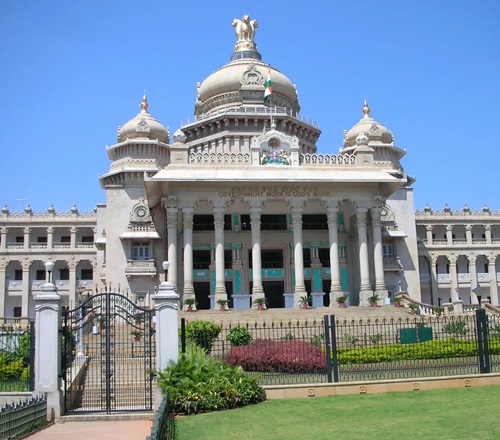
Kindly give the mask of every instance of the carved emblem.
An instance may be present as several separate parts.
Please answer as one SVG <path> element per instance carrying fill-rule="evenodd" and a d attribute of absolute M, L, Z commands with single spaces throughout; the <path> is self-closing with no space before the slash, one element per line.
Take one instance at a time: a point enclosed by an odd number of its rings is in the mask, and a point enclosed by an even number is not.
<path fill-rule="evenodd" d="M 255 31 L 258 27 L 258 24 L 256 20 L 251 20 L 249 15 L 243 15 L 241 20 L 235 18 L 232 23 L 232 25 L 235 29 L 237 40 L 234 49 L 235 51 L 250 50 L 256 50 L 257 48 L 256 44 L 254 43 Z"/>
<path fill-rule="evenodd" d="M 130 221 L 136 223 L 143 223 L 150 222 L 151 218 L 149 208 L 141 196 L 138 203 L 133 207 L 132 212 L 130 217 Z"/>
<path fill-rule="evenodd" d="M 356 144 L 359 145 L 367 145 L 368 143 L 368 138 L 366 134 L 362 133 L 360 133 L 356 138 Z"/>
<path fill-rule="evenodd" d="M 372 136 L 380 136 L 382 135 L 382 131 L 381 130 L 377 124 L 372 124 L 369 131 L 369 135 Z"/>
<path fill-rule="evenodd" d="M 242 75 L 241 84 L 245 84 L 260 85 L 264 84 L 264 78 L 262 74 L 257 70 L 254 63 L 250 63 L 250 64 L 247 69 Z"/>
<path fill-rule="evenodd" d="M 187 138 L 183 131 L 181 129 L 177 129 L 173 136 L 173 138 L 174 142 L 185 143 Z"/>
<path fill-rule="evenodd" d="M 145 119 L 146 118 L 141 118 L 141 119 L 137 126 L 136 131 L 137 132 L 150 132 L 150 127 L 147 123 Z"/>

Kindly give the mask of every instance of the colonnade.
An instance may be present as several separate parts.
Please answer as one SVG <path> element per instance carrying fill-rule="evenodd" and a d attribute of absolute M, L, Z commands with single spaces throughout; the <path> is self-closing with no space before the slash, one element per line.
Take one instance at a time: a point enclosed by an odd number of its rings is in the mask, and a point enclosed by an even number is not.
<path fill-rule="evenodd" d="M 368 305 L 368 297 L 376 293 L 383 297 L 387 294 L 384 277 L 381 216 L 382 210 L 380 204 L 365 204 L 354 205 L 355 209 L 359 250 L 359 295 L 360 305 Z M 177 246 L 178 213 L 182 212 L 184 270 L 183 271 L 184 282 L 182 289 L 184 299 L 194 298 L 193 267 L 193 228 L 194 206 L 179 207 L 174 196 L 162 201 L 166 211 L 167 227 L 167 257 L 171 264 L 167 279 L 178 291 Z M 286 201 L 290 207 L 291 223 L 293 239 L 294 275 L 295 282 L 294 291 L 294 306 L 299 307 L 300 297 L 307 294 L 304 277 L 302 218 L 305 200 L 300 198 L 294 198 Z M 252 282 L 252 302 L 256 299 L 265 296 L 262 279 L 261 238 L 261 220 L 263 199 L 251 198 L 245 202 L 249 205 L 251 233 Z M 334 305 L 336 297 L 343 295 L 340 272 L 339 257 L 338 228 L 339 200 L 324 200 L 323 204 L 325 208 L 328 222 L 331 278 L 330 303 Z M 225 283 L 224 246 L 224 228 L 225 200 L 218 200 L 213 203 L 215 260 L 215 301 L 227 298 Z M 371 220 L 373 244 L 373 254 L 369 256 L 368 235 L 368 225 L 369 215 Z M 370 283 L 370 257 L 374 273 L 374 283 Z"/>

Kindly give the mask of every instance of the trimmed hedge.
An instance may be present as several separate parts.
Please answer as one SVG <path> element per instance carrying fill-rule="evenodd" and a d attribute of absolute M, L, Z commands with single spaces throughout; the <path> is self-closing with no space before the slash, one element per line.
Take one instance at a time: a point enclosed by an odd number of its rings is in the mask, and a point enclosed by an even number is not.
<path fill-rule="evenodd" d="M 266 372 L 283 372 L 287 373 L 306 372 L 322 372 L 326 371 L 326 355 L 319 347 L 308 342 L 296 340 L 286 340 L 276 341 L 259 339 L 246 346 L 235 347 L 230 350 L 226 357 L 226 362 L 232 366 L 241 366 L 245 371 Z"/>
<path fill-rule="evenodd" d="M 474 340 L 462 340 L 452 337 L 445 340 L 436 340 L 412 344 L 391 344 L 383 346 L 374 346 L 370 347 L 338 349 L 337 354 L 337 359 L 339 364 L 355 364 L 376 363 L 389 361 L 408 360 L 441 359 L 477 356 L 478 352 L 477 342 Z M 500 337 L 491 337 L 490 341 L 490 354 L 500 354 Z"/>
<path fill-rule="evenodd" d="M 199 320 L 188 322 L 185 329 L 186 333 L 186 337 L 187 341 L 191 342 L 204 349 L 208 354 L 211 350 L 213 345 L 219 334 L 221 330 L 220 326 L 209 321 Z"/>

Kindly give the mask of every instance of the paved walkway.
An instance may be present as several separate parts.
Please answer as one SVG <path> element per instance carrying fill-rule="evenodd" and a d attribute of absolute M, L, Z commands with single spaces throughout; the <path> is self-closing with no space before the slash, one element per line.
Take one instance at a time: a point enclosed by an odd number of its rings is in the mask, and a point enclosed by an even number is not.
<path fill-rule="evenodd" d="M 150 435 L 152 422 L 151 420 L 121 420 L 117 419 L 113 420 L 94 420 L 78 421 L 70 420 L 56 423 L 34 434 L 30 435 L 27 439 L 32 440 L 87 440 L 91 439 L 106 440 L 110 439 L 131 440 L 145 440 L 148 435 Z"/>

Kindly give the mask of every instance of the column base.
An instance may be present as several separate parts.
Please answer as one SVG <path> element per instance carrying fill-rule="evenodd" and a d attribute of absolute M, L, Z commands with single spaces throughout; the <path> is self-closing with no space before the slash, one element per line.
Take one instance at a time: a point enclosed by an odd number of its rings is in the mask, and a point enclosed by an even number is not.
<path fill-rule="evenodd" d="M 463 302 L 462 300 L 456 300 L 452 302 L 453 306 L 453 309 L 454 313 L 464 313 Z"/>
<path fill-rule="evenodd" d="M 388 297 L 388 293 L 387 289 L 376 289 L 375 291 L 375 295 L 378 295 L 380 299 L 379 301 L 379 305 L 390 305 L 390 298 Z"/>
<path fill-rule="evenodd" d="M 265 293 L 263 289 L 262 285 L 254 285 L 252 289 L 251 300 L 251 308 L 256 309 L 258 308 L 258 304 L 255 301 L 265 297 Z"/>
<path fill-rule="evenodd" d="M 329 307 L 335 307 L 337 304 L 337 298 L 338 298 L 347 294 L 340 288 L 337 288 L 333 289 L 333 287 L 329 294 L 330 302 Z M 346 301 L 346 302 L 350 300 L 349 296 Z"/>
<path fill-rule="evenodd" d="M 304 285 L 300 286 L 295 286 L 294 297 L 294 308 L 302 308 L 301 298 L 307 296 L 308 294 L 306 290 Z"/>
<path fill-rule="evenodd" d="M 359 293 L 359 306 L 366 307 L 372 306 L 371 305 L 371 303 L 368 298 L 372 296 L 373 296 L 374 292 L 371 290 L 361 290 Z"/>

